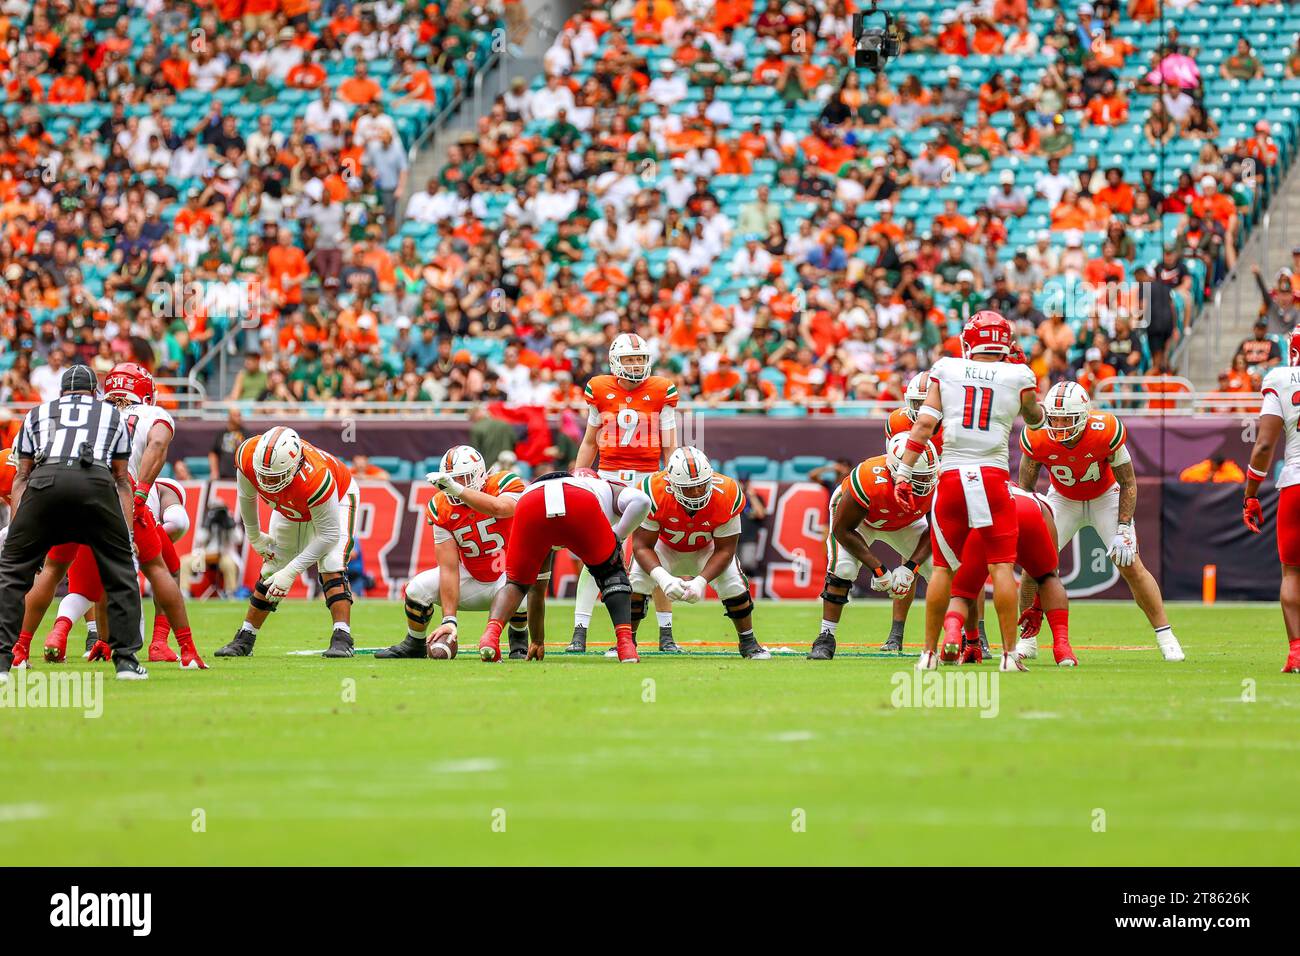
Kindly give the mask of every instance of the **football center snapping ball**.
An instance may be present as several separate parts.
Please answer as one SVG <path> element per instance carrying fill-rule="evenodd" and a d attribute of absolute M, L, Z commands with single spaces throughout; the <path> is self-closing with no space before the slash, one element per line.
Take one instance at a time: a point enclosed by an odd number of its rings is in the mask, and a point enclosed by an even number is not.
<path fill-rule="evenodd" d="M 426 640 L 426 651 L 428 659 L 441 659 L 450 660 L 456 657 L 458 648 L 457 639 L 454 634 L 449 637 L 437 639 L 431 637 Z"/>

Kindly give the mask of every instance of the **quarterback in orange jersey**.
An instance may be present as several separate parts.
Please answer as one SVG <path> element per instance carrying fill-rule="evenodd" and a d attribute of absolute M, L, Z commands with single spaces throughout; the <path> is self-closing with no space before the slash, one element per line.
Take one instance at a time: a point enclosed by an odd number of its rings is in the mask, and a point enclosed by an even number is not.
<path fill-rule="evenodd" d="M 890 636 L 881 649 L 900 651 L 906 618 L 914 596 L 913 587 L 917 570 L 928 580 L 931 572 L 931 541 L 927 516 L 938 475 L 938 455 L 929 443 L 913 467 L 912 484 L 915 505 L 908 510 L 899 505 L 894 496 L 894 475 L 908 439 L 907 431 L 888 440 L 886 454 L 865 460 L 854 469 L 830 498 L 827 546 L 827 570 L 823 594 L 823 615 L 819 633 L 808 654 L 810 660 L 832 660 L 836 649 L 836 631 L 852 587 L 864 565 L 871 571 L 871 589 L 893 596 L 893 612 Z M 871 553 L 869 545 L 879 540 L 893 549 L 904 561 L 892 573 Z"/>
<path fill-rule="evenodd" d="M 1042 404 L 1048 417 L 1045 429 L 1022 431 L 1020 444 L 1022 453 L 1018 479 L 1021 489 L 1035 490 L 1042 468 L 1047 467 L 1050 485 L 1045 499 L 1054 512 L 1058 546 L 1063 547 L 1085 526 L 1093 527 L 1108 546 L 1108 554 L 1154 629 L 1156 642 L 1166 661 L 1183 661 L 1184 653 L 1168 622 L 1158 584 L 1140 560 L 1133 520 L 1138 492 L 1135 473 L 1126 445 L 1126 428 L 1113 414 L 1092 411 L 1087 391 L 1075 382 L 1061 382 L 1051 388 Z M 1032 616 L 1023 626 L 1017 651 L 1022 657 L 1036 657 L 1037 618 Z M 1029 607 L 1034 591 L 1032 580 L 1022 582 L 1021 608 Z"/>
<path fill-rule="evenodd" d="M 496 592 L 505 584 L 505 554 L 516 504 L 526 485 L 518 475 L 510 472 L 487 474 L 483 456 L 470 445 L 458 445 L 445 452 L 438 471 L 426 477 L 438 490 L 427 505 L 427 520 L 433 527 L 438 566 L 415 575 L 405 587 L 406 636 L 397 644 L 376 653 L 378 659 L 423 658 L 453 659 L 457 652 L 457 610 L 489 610 Z M 509 622 L 510 658 L 526 659 L 528 638 L 526 613 L 516 612 Z M 426 644 L 426 633 L 436 606 L 441 609 L 442 620 Z"/>
<path fill-rule="evenodd" d="M 648 343 L 638 335 L 624 332 L 616 337 L 609 350 L 610 375 L 594 376 L 584 389 L 588 408 L 587 427 L 574 463 L 577 468 L 597 467 L 600 478 L 632 486 L 638 485 L 657 471 L 679 442 L 675 408 L 679 399 L 676 386 L 667 378 L 652 375 L 652 358 Z M 599 589 L 584 568 L 579 574 L 575 604 L 573 639 L 565 651 L 585 654 L 587 632 Z M 662 643 L 672 644 L 671 603 L 658 592 L 655 599 Z"/>
<path fill-rule="evenodd" d="M 257 437 L 244 440 L 236 454 L 239 513 L 251 548 L 261 556 L 264 563 L 243 624 L 232 641 L 215 653 L 223 657 L 251 656 L 259 628 L 304 572 L 314 565 L 318 568 L 322 591 L 334 625 L 325 658 L 347 658 L 354 653 L 349 619 L 352 597 L 346 574 L 358 505 L 358 494 L 346 464 L 305 442 L 289 427 L 276 427 Z M 258 499 L 270 506 L 272 513 L 266 533 L 260 529 Z"/>
<path fill-rule="evenodd" d="M 891 412 L 886 422 L 886 440 L 900 434 L 905 435 L 909 434 L 922 404 L 925 402 L 929 383 L 929 373 L 923 371 L 914 376 L 907 384 L 904 397 L 904 405 Z M 937 455 L 942 453 L 942 426 L 940 422 L 929 440 L 934 447 Z"/>
<path fill-rule="evenodd" d="M 707 587 L 712 584 L 737 632 L 739 654 L 746 659 L 770 659 L 770 652 L 755 639 L 752 620 L 754 605 L 746 578 L 735 557 L 741 528 L 740 517 L 746 506 L 744 494 L 734 479 L 714 472 L 708 458 L 697 448 L 682 445 L 673 451 L 664 470 L 645 479 L 640 488 L 650 499 L 650 511 L 633 535 L 632 601 L 631 624 L 634 632 L 646 613 L 646 599 L 657 587 L 669 599 L 695 604 L 704 598 Z M 671 639 L 666 645 L 661 636 L 660 651 L 680 654 L 681 650 Z"/>

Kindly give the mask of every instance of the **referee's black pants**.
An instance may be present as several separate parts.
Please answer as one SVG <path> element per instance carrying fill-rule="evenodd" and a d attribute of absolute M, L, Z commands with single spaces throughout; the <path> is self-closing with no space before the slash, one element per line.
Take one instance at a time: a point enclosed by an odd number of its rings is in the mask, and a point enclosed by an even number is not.
<path fill-rule="evenodd" d="M 94 555 L 108 603 L 109 642 L 115 658 L 132 657 L 141 649 L 141 603 L 130 533 L 111 472 L 102 466 L 85 467 L 50 463 L 36 468 L 30 475 L 0 555 L 0 671 L 8 670 L 12 663 L 12 650 L 20 631 L 27 595 L 50 547 L 67 542 L 89 545 Z"/>

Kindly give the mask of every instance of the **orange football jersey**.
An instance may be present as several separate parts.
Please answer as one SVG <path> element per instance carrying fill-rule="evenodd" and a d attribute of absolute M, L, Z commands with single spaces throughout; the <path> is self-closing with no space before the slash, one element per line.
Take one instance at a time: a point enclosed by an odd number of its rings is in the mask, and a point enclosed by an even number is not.
<path fill-rule="evenodd" d="M 678 404 L 678 389 L 669 379 L 653 375 L 629 389 L 613 375 L 600 375 L 592 378 L 587 384 L 584 397 L 589 407 L 588 424 L 598 427 L 597 442 L 600 469 L 655 472 L 661 467 L 661 419 L 665 410 Z"/>
<path fill-rule="evenodd" d="M 886 441 L 898 434 L 909 434 L 914 421 L 909 418 L 904 408 L 900 407 L 891 412 L 886 425 Z M 937 453 L 942 454 L 942 423 L 939 423 L 932 434 L 930 441 L 934 446 Z"/>
<path fill-rule="evenodd" d="M 886 463 L 886 457 L 882 455 L 862 461 L 842 482 L 837 493 L 842 496 L 850 496 L 867 511 L 867 516 L 862 523 L 877 531 L 896 531 L 908 526 L 927 513 L 932 499 L 932 494 L 920 500 L 921 508 L 914 511 L 903 510 L 895 501 L 893 484 Z"/>
<path fill-rule="evenodd" d="M 1063 497 L 1078 501 L 1092 500 L 1110 489 L 1116 482 L 1109 460 L 1126 442 L 1126 428 L 1113 414 L 1101 412 L 1090 413 L 1083 432 L 1072 446 L 1051 439 L 1046 428 L 1037 430 L 1023 429 L 1021 436 L 1021 451 L 1047 468 L 1051 484 Z"/>
<path fill-rule="evenodd" d="M 0 449 L 0 500 L 7 505 L 9 504 L 14 480 L 16 476 L 16 462 L 10 448 Z"/>
<path fill-rule="evenodd" d="M 505 550 L 509 540 L 512 518 L 501 518 L 485 515 L 464 504 L 454 505 L 444 491 L 438 491 L 428 503 L 426 516 L 429 523 L 454 539 L 459 550 L 462 564 L 475 580 L 486 582 L 495 581 L 504 572 Z M 509 495 L 516 497 L 524 491 L 525 483 L 518 475 L 508 472 L 499 472 L 488 476 L 482 489 L 484 493 L 497 497 Z M 435 540 L 442 537 L 435 532 Z"/>
<path fill-rule="evenodd" d="M 236 458 L 237 468 L 257 489 L 259 495 L 273 509 L 289 520 L 303 522 L 310 520 L 310 510 L 333 493 L 340 501 L 352 486 L 352 477 L 346 465 L 334 456 L 303 441 L 303 463 L 288 486 L 279 492 L 269 493 L 259 487 L 253 464 L 253 456 L 259 436 L 247 439 L 238 447 Z"/>
<path fill-rule="evenodd" d="M 661 471 L 644 480 L 640 489 L 651 498 L 651 509 L 645 523 L 657 526 L 660 540 L 672 550 L 682 552 L 698 551 L 712 544 L 716 532 L 742 513 L 746 506 L 746 499 L 738 483 L 730 477 L 715 472 L 711 496 L 707 504 L 699 510 L 689 511 L 680 504 L 672 493 L 666 473 Z"/>

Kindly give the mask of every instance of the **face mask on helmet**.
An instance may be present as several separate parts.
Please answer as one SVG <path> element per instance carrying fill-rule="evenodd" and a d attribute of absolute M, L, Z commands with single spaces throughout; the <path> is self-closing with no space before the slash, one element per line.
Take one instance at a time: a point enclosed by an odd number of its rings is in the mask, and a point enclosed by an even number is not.
<path fill-rule="evenodd" d="M 1049 413 L 1047 417 L 1047 431 L 1050 438 L 1059 442 L 1067 442 L 1072 440 L 1082 432 L 1086 424 L 1086 412 L 1070 413 Z"/>
<path fill-rule="evenodd" d="M 688 511 L 698 511 L 708 504 L 712 491 L 712 475 L 706 479 L 693 485 L 682 485 L 672 482 L 672 492 L 677 501 Z"/>
<path fill-rule="evenodd" d="M 920 457 L 914 465 L 911 484 L 914 496 L 923 498 L 931 494 L 936 487 L 938 475 L 937 471 L 925 457 Z"/>
<path fill-rule="evenodd" d="M 620 357 L 612 361 L 613 371 L 619 377 L 631 381 L 641 381 L 648 377 L 650 369 L 650 361 L 648 355 L 642 354 L 628 354 Z"/>
<path fill-rule="evenodd" d="M 280 491 L 287 487 L 292 481 L 301 463 L 301 462 L 286 470 L 270 471 L 258 468 L 256 472 L 259 484 L 263 490 L 272 493 Z"/>

